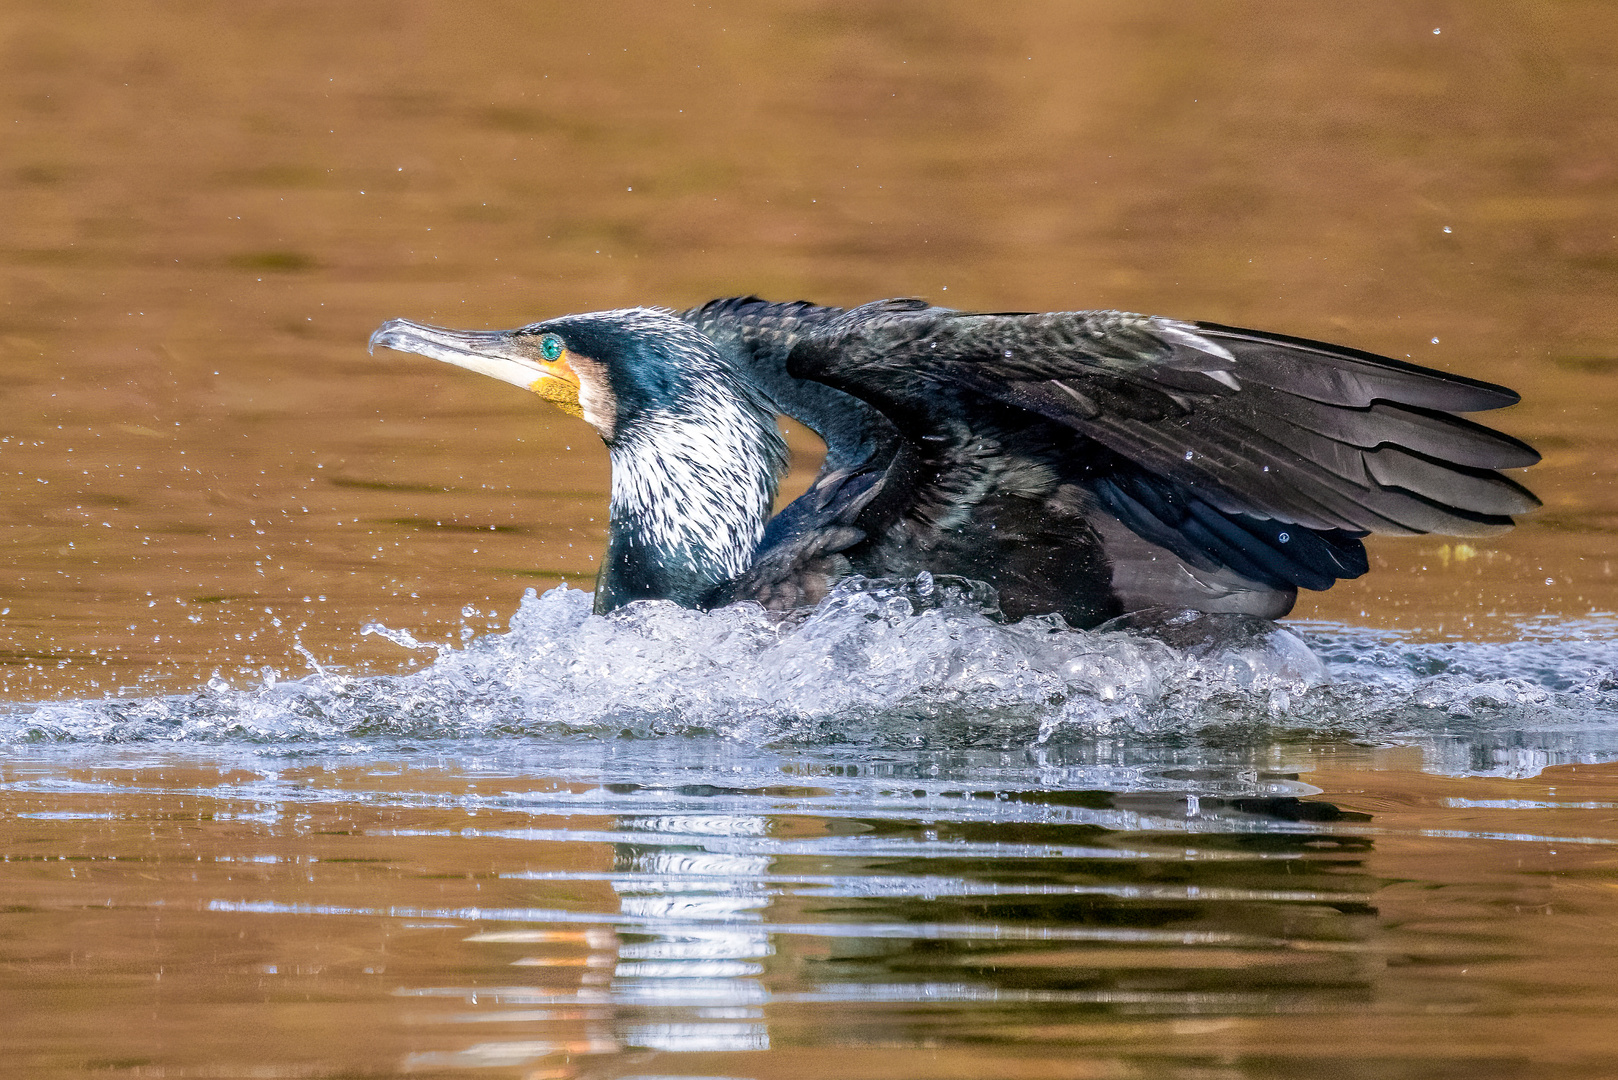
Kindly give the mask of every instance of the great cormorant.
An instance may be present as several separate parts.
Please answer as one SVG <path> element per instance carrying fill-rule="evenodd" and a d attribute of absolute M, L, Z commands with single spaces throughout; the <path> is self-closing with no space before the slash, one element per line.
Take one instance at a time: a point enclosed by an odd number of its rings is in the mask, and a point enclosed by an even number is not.
<path fill-rule="evenodd" d="M 814 603 L 842 576 L 958 575 L 994 585 L 1008 618 L 1055 611 L 1079 628 L 1150 606 L 1284 616 L 1300 588 L 1320 589 L 1368 570 L 1362 539 L 1367 533 L 1493 535 L 1540 503 L 1528 490 L 1495 470 L 1531 466 L 1539 455 L 1525 443 L 1454 415 L 1506 406 L 1519 400 L 1510 389 L 1347 348 L 1250 330 L 1109 311 L 977 314 L 888 299 L 850 310 L 747 298 L 714 301 L 683 313 L 648 307 L 566 316 L 507 331 L 457 331 L 394 319 L 377 329 L 370 344 L 431 356 L 524 387 L 593 425 L 608 447 L 612 466 L 609 539 L 594 598 L 598 612 L 650 597 L 703 609 L 750 598 L 778 610 Z M 786 454 L 775 415 L 797 418 L 827 442 L 826 463 L 806 493 L 773 518 L 769 517 Z"/>

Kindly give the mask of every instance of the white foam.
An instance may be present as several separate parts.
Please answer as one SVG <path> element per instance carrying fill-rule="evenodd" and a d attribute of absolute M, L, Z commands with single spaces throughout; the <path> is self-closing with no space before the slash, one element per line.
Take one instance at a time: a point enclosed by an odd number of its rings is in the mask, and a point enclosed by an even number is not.
<path fill-rule="evenodd" d="M 525 598 L 507 633 L 485 636 L 460 649 L 443 648 L 430 668 L 404 675 L 353 676 L 326 671 L 235 690 L 218 681 L 189 695 L 27 705 L 0 715 L 0 742 L 214 742 L 321 745 L 359 752 L 400 741 L 541 737 L 572 739 L 717 735 L 751 745 L 988 746 L 1027 748 L 1095 738 L 1129 741 L 1331 738 L 1424 743 L 1441 771 L 1524 771 L 1554 760 L 1608 760 L 1618 756 L 1618 651 L 1611 633 L 1570 632 L 1557 640 L 1419 645 L 1364 630 L 1311 626 L 1307 636 L 1251 617 L 1170 615 L 1127 620 L 1132 628 L 1078 633 L 1053 616 L 1004 625 L 985 614 L 986 599 L 967 587 L 924 578 L 908 582 L 846 581 L 812 612 L 784 618 L 747 604 L 707 613 L 644 601 L 604 616 L 591 614 L 589 594 L 564 587 Z M 408 632 L 370 627 L 405 648 L 420 646 Z"/>

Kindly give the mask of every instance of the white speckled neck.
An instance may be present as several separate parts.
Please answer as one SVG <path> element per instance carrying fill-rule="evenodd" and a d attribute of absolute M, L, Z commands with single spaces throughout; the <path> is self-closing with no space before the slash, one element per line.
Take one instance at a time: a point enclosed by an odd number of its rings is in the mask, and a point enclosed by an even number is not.
<path fill-rule="evenodd" d="M 722 582 L 749 566 L 772 508 L 784 449 L 772 418 L 720 393 L 684 403 L 681 412 L 642 416 L 632 429 L 621 429 L 611 449 L 611 514 L 614 530 L 631 530 L 639 542 Z"/>

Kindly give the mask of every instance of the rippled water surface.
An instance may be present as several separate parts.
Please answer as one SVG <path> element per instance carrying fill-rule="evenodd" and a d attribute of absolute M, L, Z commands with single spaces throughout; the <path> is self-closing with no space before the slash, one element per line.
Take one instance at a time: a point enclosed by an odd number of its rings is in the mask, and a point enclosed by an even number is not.
<path fill-rule="evenodd" d="M 808 616 L 785 620 L 745 607 L 703 615 L 652 602 L 596 617 L 578 589 L 528 595 L 508 632 L 436 649 L 431 665 L 410 674 L 358 676 L 331 671 L 235 689 L 220 678 L 189 694 L 23 704 L 0 716 L 0 803 L 7 891 L 0 986 L 16 1002 L 6 1047 L 45 1075 L 151 1075 L 878 1076 L 1607 1076 L 1615 1048 L 1609 948 L 1618 934 L 1618 648 L 1604 624 L 1506 645 L 1416 644 L 1382 633 L 1321 624 L 1296 633 L 1243 617 L 1171 618 L 1085 634 L 1037 620 L 993 623 L 966 592 L 926 581 L 845 585 Z M 408 633 L 372 626 L 400 646 L 420 646 Z"/>
<path fill-rule="evenodd" d="M 5 763 L 7 1056 L 34 1075 L 855 1076 L 1607 1076 L 1617 1047 L 1610 1000 L 1618 775 L 1611 766 L 1563 766 L 1527 780 L 1434 777 L 1420 753 L 1326 745 L 1217 752 L 1095 746 L 1009 751 L 764 749 L 693 737 L 652 741 L 467 743 L 405 752 L 158 752 L 149 747 L 13 753 Z"/>
<path fill-rule="evenodd" d="M 52 4 L 22 0 L 0 14 L 0 894 L 0 1059 L 23 1076 L 917 1077 L 1609 1077 L 1618 1058 L 1618 587 L 1613 576 L 1618 348 L 1618 13 L 1603 3 L 1356 4 L 1337 9 L 1229 3 L 840 4 Z M 742 292 L 850 304 L 895 294 L 988 310 L 1118 307 L 1324 338 L 1512 385 L 1524 403 L 1488 419 L 1546 452 L 1524 479 L 1547 505 L 1505 537 L 1373 539 L 1371 575 L 1304 598 L 1287 626 L 1162 616 L 1083 635 L 1046 619 L 1005 626 L 951 582 L 853 582 L 815 610 L 783 620 L 746 607 L 702 615 L 653 604 L 595 618 L 587 598 L 604 531 L 607 461 L 592 431 L 511 388 L 414 357 L 365 354 L 369 331 L 390 316 L 481 328 L 633 303 L 688 304 Z M 814 439 L 794 428 L 795 485 L 816 467 Z"/>

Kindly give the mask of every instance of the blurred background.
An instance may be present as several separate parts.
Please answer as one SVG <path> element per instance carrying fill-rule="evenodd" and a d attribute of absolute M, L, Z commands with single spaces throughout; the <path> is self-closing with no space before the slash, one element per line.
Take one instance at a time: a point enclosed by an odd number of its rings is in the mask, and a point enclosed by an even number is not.
<path fill-rule="evenodd" d="M 846 305 L 899 294 L 975 309 L 1124 308 L 1326 339 L 1514 386 L 1524 404 L 1487 420 L 1539 446 L 1546 461 L 1525 477 L 1548 505 L 1511 535 L 1479 543 L 1423 537 L 1372 541 L 1372 575 L 1302 600 L 1298 615 L 1433 636 L 1497 637 L 1618 607 L 1610 554 L 1618 516 L 1611 407 L 1618 378 L 1618 7 L 1601 2 L 1375 2 L 1330 6 L 1245 2 L 777 3 L 55 3 L 16 0 L 0 9 L 0 697 L 18 701 L 302 672 L 312 664 L 391 671 L 432 658 L 361 630 L 374 621 L 441 643 L 504 624 L 526 588 L 590 587 L 604 532 L 607 458 L 592 430 L 512 388 L 420 358 L 365 352 L 371 329 L 394 316 L 465 327 L 507 327 L 566 312 L 749 293 Z M 797 483 L 815 468 L 813 438 L 794 431 Z"/>

